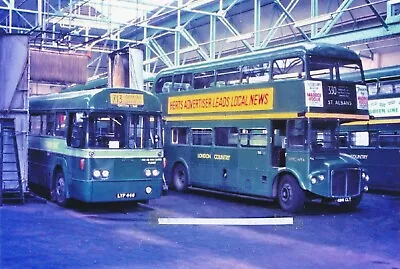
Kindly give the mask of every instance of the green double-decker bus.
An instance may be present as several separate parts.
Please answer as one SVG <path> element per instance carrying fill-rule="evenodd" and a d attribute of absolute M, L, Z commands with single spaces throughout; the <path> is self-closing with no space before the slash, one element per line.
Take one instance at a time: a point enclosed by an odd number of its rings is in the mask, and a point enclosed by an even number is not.
<path fill-rule="evenodd" d="M 218 60 L 165 69 L 158 74 L 152 89 L 161 99 L 165 121 L 165 135 L 166 177 L 170 185 L 179 191 L 194 187 L 250 196 L 277 199 L 284 210 L 291 212 L 301 211 L 308 199 L 318 199 L 337 202 L 346 209 L 355 209 L 361 201 L 368 176 L 360 166 L 360 162 L 348 155 L 340 154 L 337 139 L 339 123 L 357 120 L 368 120 L 368 97 L 365 85 L 340 78 L 344 73 L 357 71 L 361 82 L 363 78 L 362 64 L 357 54 L 342 47 L 325 44 L 303 43 L 280 48 L 265 50 Z"/>
<path fill-rule="evenodd" d="M 160 197 L 162 190 L 162 180 L 163 158 L 161 105 L 159 99 L 149 92 L 122 88 L 103 88 L 74 91 L 70 91 L 33 97 L 29 98 L 30 119 L 29 134 L 29 172 L 28 181 L 31 188 L 40 187 L 48 189 L 52 197 L 59 205 L 64 205 L 71 199 L 92 203 L 97 202 L 132 201 L 144 201 Z"/>

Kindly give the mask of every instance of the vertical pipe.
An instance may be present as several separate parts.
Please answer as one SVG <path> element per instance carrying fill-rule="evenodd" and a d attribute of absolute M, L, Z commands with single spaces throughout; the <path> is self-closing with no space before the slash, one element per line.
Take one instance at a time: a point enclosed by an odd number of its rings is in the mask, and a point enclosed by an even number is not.
<path fill-rule="evenodd" d="M 317 17 L 319 12 L 318 9 L 318 4 L 319 0 L 311 0 L 311 18 Z M 319 24 L 315 23 L 311 25 L 311 38 L 312 38 L 317 34 L 318 30 L 318 25 Z"/>
<path fill-rule="evenodd" d="M 253 45 L 256 50 L 260 45 L 260 27 L 261 11 L 261 7 L 260 0 L 254 0 L 254 45 Z"/>
<path fill-rule="evenodd" d="M 209 54 L 210 59 L 215 59 L 216 43 L 215 44 L 216 36 L 216 16 L 210 16 L 210 43 L 209 47 L 210 51 L 210 56 Z"/>

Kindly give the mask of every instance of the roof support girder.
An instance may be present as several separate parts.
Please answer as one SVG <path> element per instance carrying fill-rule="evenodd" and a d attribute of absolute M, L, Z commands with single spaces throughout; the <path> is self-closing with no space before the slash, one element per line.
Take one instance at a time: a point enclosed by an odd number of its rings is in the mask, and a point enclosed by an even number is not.
<path fill-rule="evenodd" d="M 333 27 L 343 14 L 348 7 L 352 4 L 354 0 L 344 0 L 338 8 L 332 15 L 332 18 L 326 22 L 324 26 L 321 29 L 316 35 L 316 37 L 320 37 L 326 35 Z"/>

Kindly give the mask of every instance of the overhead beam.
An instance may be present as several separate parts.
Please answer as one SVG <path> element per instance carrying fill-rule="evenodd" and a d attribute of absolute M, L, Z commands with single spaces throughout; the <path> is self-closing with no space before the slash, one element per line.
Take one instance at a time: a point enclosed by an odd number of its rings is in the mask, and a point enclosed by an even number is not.
<path fill-rule="evenodd" d="M 378 26 L 366 29 L 360 30 L 355 30 L 344 33 L 335 34 L 327 36 L 319 37 L 312 38 L 312 40 L 317 41 L 343 45 L 344 46 L 348 46 L 357 44 L 370 42 L 379 39 L 384 39 L 389 38 L 395 36 L 400 36 L 400 23 L 389 24 L 387 29 L 381 26 Z"/>
<path fill-rule="evenodd" d="M 328 20 L 328 21 L 321 29 L 316 35 L 316 37 L 320 37 L 326 35 L 333 27 L 336 23 L 341 17 L 345 11 L 353 2 L 355 0 L 344 0 L 340 6 L 338 8 L 332 15 L 332 19 Z"/>

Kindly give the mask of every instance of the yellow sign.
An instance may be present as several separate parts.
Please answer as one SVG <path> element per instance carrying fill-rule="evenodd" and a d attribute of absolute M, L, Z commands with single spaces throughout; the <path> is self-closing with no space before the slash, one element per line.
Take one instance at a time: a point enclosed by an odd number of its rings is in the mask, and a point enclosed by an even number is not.
<path fill-rule="evenodd" d="M 111 104 L 116 105 L 126 105 L 137 106 L 144 105 L 144 98 L 143 94 L 137 94 L 119 93 L 110 93 L 110 100 Z"/>
<path fill-rule="evenodd" d="M 269 110 L 273 109 L 273 88 L 263 88 L 261 89 L 255 89 L 249 90 L 220 92 L 216 93 L 197 94 L 181 96 L 168 97 L 168 114 L 183 114 L 200 113 L 223 112 L 235 112 Z"/>

